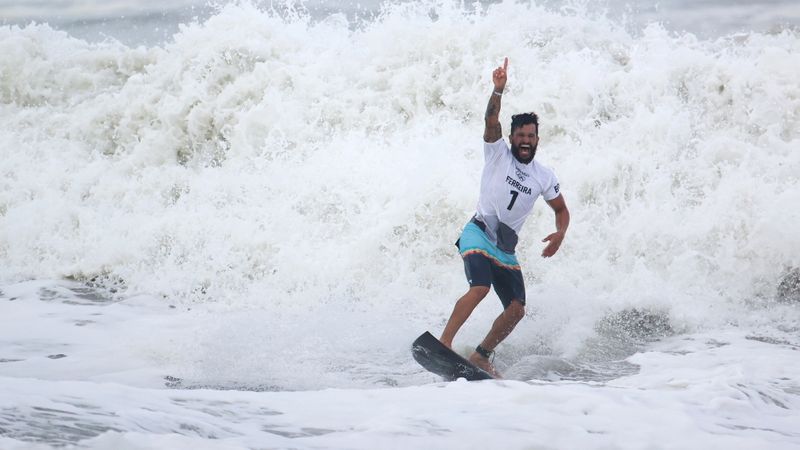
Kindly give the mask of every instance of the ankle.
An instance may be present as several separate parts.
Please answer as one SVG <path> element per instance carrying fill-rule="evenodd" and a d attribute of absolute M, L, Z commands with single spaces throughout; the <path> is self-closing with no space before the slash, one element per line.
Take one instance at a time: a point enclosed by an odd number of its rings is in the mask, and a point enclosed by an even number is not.
<path fill-rule="evenodd" d="M 480 345 L 478 345 L 475 350 L 475 354 L 476 353 L 483 358 L 488 360 L 489 359 L 493 356 L 494 352 L 493 350 L 488 350 L 483 347 Z"/>

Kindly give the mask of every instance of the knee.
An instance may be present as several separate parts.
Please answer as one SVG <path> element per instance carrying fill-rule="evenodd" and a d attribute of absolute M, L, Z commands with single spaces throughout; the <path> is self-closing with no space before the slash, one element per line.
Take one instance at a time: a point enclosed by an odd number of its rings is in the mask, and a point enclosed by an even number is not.
<path fill-rule="evenodd" d="M 489 293 L 490 289 L 488 286 L 474 286 L 469 289 L 468 294 L 478 300 L 482 300 Z"/>
<path fill-rule="evenodd" d="M 516 322 L 520 321 L 525 315 L 525 307 L 520 301 L 512 300 L 506 310 L 506 312 L 513 321 Z"/>

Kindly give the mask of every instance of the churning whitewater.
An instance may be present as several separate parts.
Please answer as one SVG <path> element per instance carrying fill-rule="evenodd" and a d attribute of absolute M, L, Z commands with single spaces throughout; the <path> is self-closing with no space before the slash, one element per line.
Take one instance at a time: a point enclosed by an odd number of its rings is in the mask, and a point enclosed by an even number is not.
<path fill-rule="evenodd" d="M 792 26 L 706 37 L 670 30 L 657 23 L 637 27 L 579 5 L 555 6 L 509 2 L 486 4 L 433 1 L 384 5 L 368 17 L 342 13 L 313 16 L 301 8 L 231 2 L 202 19 L 188 20 L 165 42 L 131 45 L 112 39 L 88 42 L 46 23 L 0 26 L 0 370 L 0 447 L 6 448 L 346 448 L 799 448 L 797 418 L 800 407 L 800 184 L 800 35 Z M 525 224 L 517 250 L 528 286 L 527 317 L 498 349 L 495 364 L 508 381 L 442 383 L 411 360 L 410 342 L 425 329 L 439 335 L 456 299 L 468 288 L 454 240 L 475 209 L 482 164 L 483 113 L 492 88 L 491 71 L 505 56 L 511 61 L 500 119 L 506 135 L 512 113 L 537 111 L 541 124 L 536 160 L 556 170 L 573 219 L 557 257 L 541 259 L 542 239 L 554 230 L 552 213 L 542 201 Z M 457 336 L 453 347 L 462 354 L 475 348 L 502 306 L 490 293 Z"/>

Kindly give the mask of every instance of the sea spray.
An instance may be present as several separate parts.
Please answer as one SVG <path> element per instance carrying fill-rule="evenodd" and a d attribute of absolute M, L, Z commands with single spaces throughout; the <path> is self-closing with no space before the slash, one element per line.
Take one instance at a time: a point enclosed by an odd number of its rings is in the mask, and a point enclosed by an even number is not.
<path fill-rule="evenodd" d="M 184 352 L 170 355 L 211 379 L 255 379 L 259 371 L 218 360 L 193 361 L 193 356 L 209 350 L 238 361 L 253 355 L 252 341 L 270 343 L 254 356 L 291 358 L 299 346 L 307 349 L 308 377 L 286 382 L 302 357 L 271 367 L 291 388 L 314 385 L 312 373 L 330 363 L 346 341 L 346 355 L 337 355 L 339 367 L 357 367 L 362 353 L 379 341 L 391 346 L 424 329 L 438 330 L 466 285 L 453 241 L 474 210 L 482 161 L 483 112 L 491 89 L 490 70 L 509 56 L 509 83 L 500 119 L 506 128 L 511 114 L 534 109 L 542 117 L 539 161 L 556 169 L 573 221 L 559 255 L 540 260 L 541 239 L 553 230 L 552 212 L 542 201 L 522 233 L 519 253 L 528 286 L 529 317 L 506 344 L 511 355 L 539 350 L 569 357 L 579 355 L 605 319 L 633 308 L 669 321 L 671 329 L 681 332 L 730 324 L 791 322 L 794 316 L 774 301 L 783 273 L 800 265 L 798 191 L 800 92 L 796 79 L 800 48 L 797 32 L 736 34 L 711 40 L 671 32 L 656 23 L 634 33 L 606 17 L 507 2 L 480 8 L 444 2 L 389 5 L 373 20 L 356 26 L 340 15 L 317 21 L 301 14 L 285 15 L 248 3 L 225 6 L 205 21 L 184 24 L 172 40 L 160 46 L 128 47 L 116 42 L 88 43 L 42 25 L 0 27 L 2 59 L 0 246 L 3 280 L 63 278 L 124 285 L 124 295 L 150 294 L 187 309 L 199 304 L 228 318 L 174 344 Z M 500 309 L 490 296 L 459 339 L 477 341 Z M 378 374 L 402 360 L 400 349 L 366 372 Z"/>

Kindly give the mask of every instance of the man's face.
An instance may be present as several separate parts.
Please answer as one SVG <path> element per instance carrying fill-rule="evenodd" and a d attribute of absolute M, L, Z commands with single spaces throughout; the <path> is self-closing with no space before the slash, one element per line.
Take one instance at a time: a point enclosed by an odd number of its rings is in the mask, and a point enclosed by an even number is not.
<path fill-rule="evenodd" d="M 532 162 L 539 142 L 536 124 L 527 124 L 515 129 L 513 133 L 510 137 L 512 153 L 518 161 L 526 164 Z"/>

